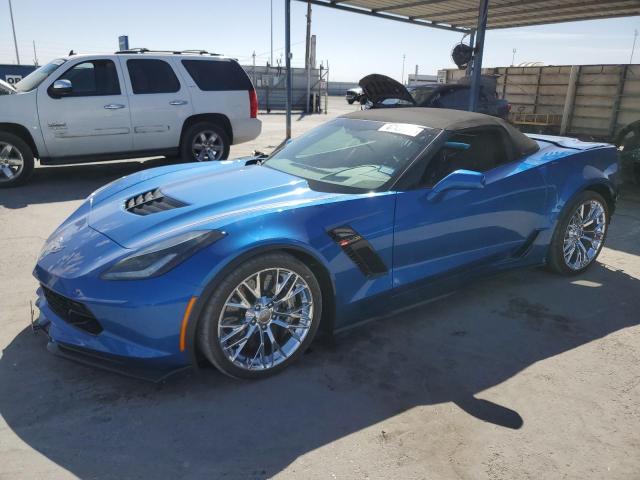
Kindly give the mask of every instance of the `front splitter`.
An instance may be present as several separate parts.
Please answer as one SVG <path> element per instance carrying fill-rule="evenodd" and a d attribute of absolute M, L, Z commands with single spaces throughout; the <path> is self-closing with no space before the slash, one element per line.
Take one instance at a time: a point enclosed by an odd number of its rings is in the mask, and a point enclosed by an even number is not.
<path fill-rule="evenodd" d="M 70 345 L 57 342 L 50 338 L 46 349 L 57 356 L 79 363 L 136 379 L 158 383 L 181 376 L 196 370 L 190 365 L 174 368 L 148 367 L 138 364 L 130 359 L 126 358 L 93 351 Z"/>

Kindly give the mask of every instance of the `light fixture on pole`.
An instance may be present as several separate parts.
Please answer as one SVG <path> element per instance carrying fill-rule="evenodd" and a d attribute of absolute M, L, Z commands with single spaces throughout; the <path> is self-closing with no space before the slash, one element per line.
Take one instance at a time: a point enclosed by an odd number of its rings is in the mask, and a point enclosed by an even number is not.
<path fill-rule="evenodd" d="M 636 43 L 636 42 L 638 35 L 638 30 L 636 29 L 634 29 L 634 37 L 633 42 L 630 59 L 630 64 L 633 63 L 633 59 Z"/>
<path fill-rule="evenodd" d="M 511 66 L 514 66 L 515 58 L 516 50 L 517 52 L 516 48 L 513 48 L 513 50 Z"/>
<path fill-rule="evenodd" d="M 401 83 L 404 84 L 404 76 L 405 64 L 406 54 L 403 54 L 402 70 L 401 77 Z"/>

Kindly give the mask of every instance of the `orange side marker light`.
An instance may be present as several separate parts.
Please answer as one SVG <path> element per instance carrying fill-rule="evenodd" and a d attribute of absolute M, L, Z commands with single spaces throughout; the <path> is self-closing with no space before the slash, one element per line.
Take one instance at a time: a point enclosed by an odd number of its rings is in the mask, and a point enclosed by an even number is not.
<path fill-rule="evenodd" d="M 198 297 L 193 296 L 189 301 L 186 308 L 182 321 L 180 335 L 180 351 L 183 352 L 186 347 L 186 335 L 187 327 L 192 310 L 195 303 Z"/>

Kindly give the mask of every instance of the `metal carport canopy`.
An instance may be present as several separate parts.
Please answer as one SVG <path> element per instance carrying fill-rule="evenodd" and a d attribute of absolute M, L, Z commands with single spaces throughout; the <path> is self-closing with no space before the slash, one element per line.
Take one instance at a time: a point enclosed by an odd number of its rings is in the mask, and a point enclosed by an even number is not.
<path fill-rule="evenodd" d="M 506 28 L 574 21 L 640 15 L 640 0 L 490 0 L 489 5 L 487 29 Z M 394 20 L 402 21 L 430 27 L 447 29 L 457 31 L 468 31 L 476 28 L 480 3 L 476 0 L 349 0 L 342 1 L 326 0 L 311 0 L 312 4 Z"/>
<path fill-rule="evenodd" d="M 640 0 L 343 0 L 297 0 L 326 7 L 400 22 L 463 33 L 475 33 L 474 53 L 470 100 L 470 110 L 475 110 L 479 89 L 479 82 L 484 44 L 484 34 L 486 29 L 508 28 L 576 21 L 640 15 Z M 287 138 L 291 137 L 290 1 L 285 0 L 285 12 L 287 79 Z"/>

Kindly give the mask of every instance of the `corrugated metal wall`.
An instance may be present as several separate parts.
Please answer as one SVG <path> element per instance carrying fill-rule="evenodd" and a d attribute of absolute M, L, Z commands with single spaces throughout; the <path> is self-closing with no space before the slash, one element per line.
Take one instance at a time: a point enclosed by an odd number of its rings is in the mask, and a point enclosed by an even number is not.
<path fill-rule="evenodd" d="M 243 65 L 243 67 L 251 79 L 257 91 L 259 103 L 259 108 L 265 110 L 268 108 L 276 110 L 282 110 L 286 108 L 285 68 L 278 69 L 277 67 L 255 66 L 257 67 Z M 302 68 L 293 68 L 293 89 L 292 93 L 294 110 L 304 110 L 306 105 L 307 77 L 306 69 Z M 311 92 L 319 95 L 320 89 L 320 69 L 311 69 Z"/>

